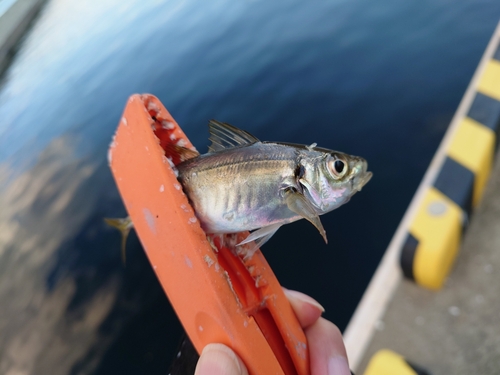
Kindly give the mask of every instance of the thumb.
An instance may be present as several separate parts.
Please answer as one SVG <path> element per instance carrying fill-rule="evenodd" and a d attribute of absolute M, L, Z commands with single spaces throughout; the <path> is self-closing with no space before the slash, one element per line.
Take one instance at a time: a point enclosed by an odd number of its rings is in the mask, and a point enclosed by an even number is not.
<path fill-rule="evenodd" d="M 248 372 L 245 366 L 239 357 L 228 347 L 222 344 L 209 344 L 203 349 L 196 367 L 195 375 L 248 375 Z"/>

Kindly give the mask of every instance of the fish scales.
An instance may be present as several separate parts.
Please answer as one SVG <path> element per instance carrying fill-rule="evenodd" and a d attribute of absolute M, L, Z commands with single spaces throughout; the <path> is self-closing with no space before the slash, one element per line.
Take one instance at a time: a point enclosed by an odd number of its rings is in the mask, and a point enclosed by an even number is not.
<path fill-rule="evenodd" d="M 182 183 L 188 196 L 198 198 L 190 200 L 198 215 L 203 217 L 202 225 L 206 231 L 216 233 L 224 233 L 255 229 L 275 223 L 280 220 L 296 220 L 301 218 L 282 204 L 283 197 L 280 192 L 284 182 L 293 178 L 293 174 L 297 164 L 298 152 L 290 147 L 280 145 L 259 143 L 246 147 L 231 149 L 223 153 L 207 154 L 198 158 L 189 160 L 179 166 L 179 179 Z"/>

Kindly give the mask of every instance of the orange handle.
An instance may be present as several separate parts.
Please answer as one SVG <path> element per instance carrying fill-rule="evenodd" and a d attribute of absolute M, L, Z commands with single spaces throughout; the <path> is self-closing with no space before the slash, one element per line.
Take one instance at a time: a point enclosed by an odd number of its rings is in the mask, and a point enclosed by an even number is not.
<path fill-rule="evenodd" d="M 175 164 L 179 162 L 174 155 L 164 153 L 169 143 L 192 147 L 190 142 L 170 114 L 156 97 L 147 94 L 130 96 L 109 151 L 110 166 L 127 210 L 151 264 L 160 282 L 192 342 L 199 353 L 207 343 L 224 343 L 233 349 L 243 360 L 251 374 L 309 375 L 309 358 L 306 338 L 275 276 L 259 249 L 250 259 L 243 259 L 221 245 L 219 236 L 209 236 L 215 250 L 210 244 L 177 180 L 168 158 Z M 246 233 L 231 235 L 238 241 L 246 237 Z"/>

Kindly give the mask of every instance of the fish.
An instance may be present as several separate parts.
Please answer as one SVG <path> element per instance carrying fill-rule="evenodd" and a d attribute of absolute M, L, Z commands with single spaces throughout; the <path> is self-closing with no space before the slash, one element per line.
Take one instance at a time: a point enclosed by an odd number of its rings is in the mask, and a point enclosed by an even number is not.
<path fill-rule="evenodd" d="M 271 238 L 281 226 L 305 218 L 315 226 L 327 243 L 327 237 L 319 216 L 331 211 L 347 203 L 354 194 L 362 189 L 372 177 L 365 159 L 341 152 L 318 147 L 317 144 L 303 145 L 290 143 L 261 141 L 251 134 L 227 123 L 212 120 L 209 122 L 210 144 L 208 153 L 194 156 L 191 149 L 186 160 L 177 165 L 178 177 L 205 233 L 221 234 L 253 231 L 240 245 L 254 241 L 256 246 L 260 247 Z M 178 148 L 180 155 L 186 151 Z"/>
<path fill-rule="evenodd" d="M 327 243 L 327 237 L 319 216 L 329 212 L 348 202 L 352 196 L 366 185 L 373 175 L 368 169 L 367 161 L 361 157 L 319 147 L 315 144 L 305 145 L 290 143 L 261 141 L 248 132 L 226 123 L 211 119 L 208 124 L 211 143 L 206 154 L 200 154 L 192 149 L 173 144 L 166 145 L 166 153 L 179 156 L 180 163 L 175 166 L 177 177 L 193 208 L 203 230 L 208 234 L 226 234 L 251 231 L 248 237 L 235 246 L 239 246 L 253 242 L 248 251 L 252 252 L 267 242 L 281 226 L 303 219 L 313 224 Z M 132 224 L 125 219 L 116 223 L 129 230 Z"/>

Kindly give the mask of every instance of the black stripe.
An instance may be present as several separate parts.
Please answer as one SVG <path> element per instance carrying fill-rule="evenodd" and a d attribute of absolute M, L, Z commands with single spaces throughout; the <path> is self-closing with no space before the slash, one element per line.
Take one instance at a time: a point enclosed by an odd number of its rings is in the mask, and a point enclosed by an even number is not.
<path fill-rule="evenodd" d="M 494 99 L 481 93 L 477 93 L 467 115 L 470 118 L 482 124 L 491 129 L 495 132 L 496 136 L 496 148 L 498 148 L 499 139 L 500 131 L 500 101 Z"/>
<path fill-rule="evenodd" d="M 469 218 L 472 208 L 472 198 L 475 178 L 474 173 L 467 168 L 448 156 L 447 156 L 442 168 L 433 186 L 440 191 L 462 208 Z"/>
<path fill-rule="evenodd" d="M 400 265 L 402 269 L 404 276 L 409 279 L 414 281 L 413 264 L 416 250 L 419 242 L 411 233 L 408 233 L 406 240 L 402 248 L 400 258 Z"/>
<path fill-rule="evenodd" d="M 406 363 L 410 366 L 415 373 L 417 375 L 432 375 L 429 371 L 405 359 Z"/>

